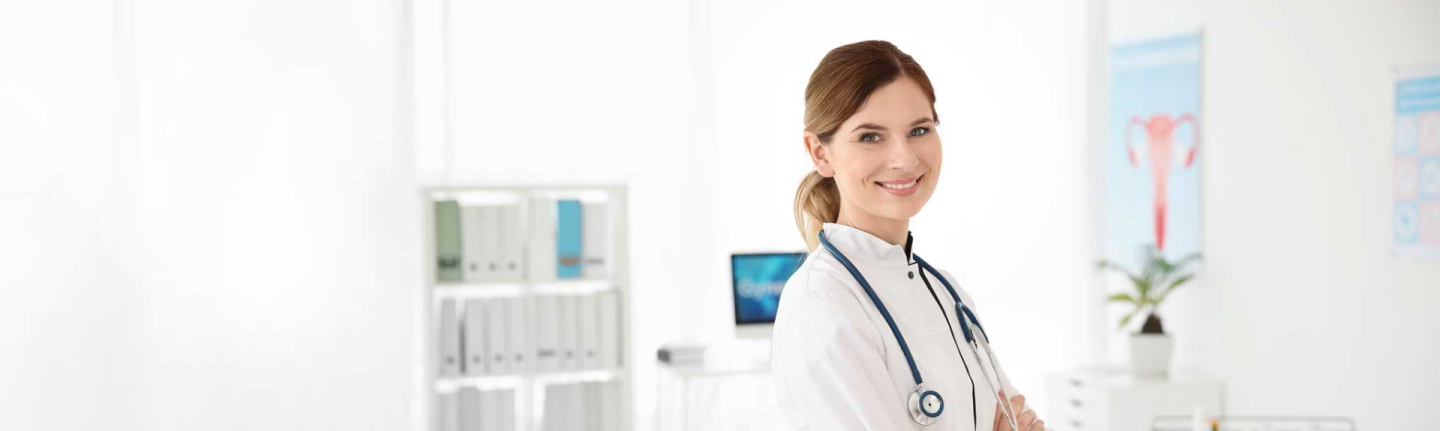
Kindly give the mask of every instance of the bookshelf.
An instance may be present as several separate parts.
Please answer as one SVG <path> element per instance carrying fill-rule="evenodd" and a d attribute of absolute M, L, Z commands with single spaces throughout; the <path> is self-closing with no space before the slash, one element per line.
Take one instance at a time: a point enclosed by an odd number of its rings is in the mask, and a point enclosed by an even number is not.
<path fill-rule="evenodd" d="M 614 431 L 631 429 L 632 362 L 629 353 L 627 207 L 626 189 L 622 186 L 522 186 L 450 185 L 422 187 L 425 278 L 422 345 L 427 389 L 422 403 L 428 413 L 427 429 L 437 431 Z M 560 213 L 581 207 L 582 244 L 602 244 L 583 248 L 579 273 L 558 268 L 567 265 L 565 237 L 574 233 L 574 210 L 566 216 Z M 504 259 L 519 261 L 518 273 L 486 273 L 482 261 L 496 256 L 484 233 L 493 234 Z M 500 358 L 480 366 L 478 350 L 506 358 L 505 352 L 518 358 L 503 366 Z M 461 271 L 456 273 L 452 254 L 457 241 L 462 251 Z M 459 209 L 460 238 L 454 238 L 455 207 Z M 554 260 L 550 266 L 535 262 L 548 256 Z M 499 207 L 499 217 L 483 213 Z M 494 222 L 495 228 L 472 228 Z M 552 229 L 538 224 L 553 221 Z M 443 270 L 442 258 L 451 262 Z"/>

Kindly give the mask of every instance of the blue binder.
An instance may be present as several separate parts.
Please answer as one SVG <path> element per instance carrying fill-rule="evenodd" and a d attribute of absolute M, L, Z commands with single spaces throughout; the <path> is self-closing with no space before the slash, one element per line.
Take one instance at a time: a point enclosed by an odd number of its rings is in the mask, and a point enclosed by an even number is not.
<path fill-rule="evenodd" d="M 582 271 L 582 204 L 577 200 L 562 200 L 557 202 L 557 229 L 556 234 L 557 278 L 580 278 Z"/>

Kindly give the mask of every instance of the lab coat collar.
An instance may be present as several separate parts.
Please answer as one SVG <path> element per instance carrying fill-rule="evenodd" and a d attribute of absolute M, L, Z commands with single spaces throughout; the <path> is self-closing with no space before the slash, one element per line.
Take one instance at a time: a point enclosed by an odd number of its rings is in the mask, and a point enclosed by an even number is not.
<path fill-rule="evenodd" d="M 908 231 L 906 244 L 894 245 L 869 233 L 851 226 L 834 223 L 824 223 L 822 227 L 827 239 L 841 252 L 845 254 L 851 261 L 876 266 L 893 266 L 904 267 L 912 263 L 910 254 L 913 250 L 913 238 Z"/>

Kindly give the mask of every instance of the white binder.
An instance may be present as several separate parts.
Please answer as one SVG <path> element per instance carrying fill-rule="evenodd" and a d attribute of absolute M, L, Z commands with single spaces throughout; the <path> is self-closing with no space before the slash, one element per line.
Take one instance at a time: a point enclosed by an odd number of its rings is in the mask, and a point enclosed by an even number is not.
<path fill-rule="evenodd" d="M 596 383 L 596 391 L 597 395 L 596 402 L 598 414 L 597 430 L 606 431 L 613 431 L 618 429 L 617 420 L 620 409 L 619 397 L 614 394 L 616 385 L 608 383 Z"/>
<path fill-rule="evenodd" d="M 531 370 L 534 357 L 533 346 L 531 342 L 532 337 L 526 330 L 531 327 L 527 322 L 531 315 L 529 302 L 521 298 L 506 298 L 504 302 L 507 309 L 508 322 L 506 328 L 508 334 L 511 374 L 524 374 Z"/>
<path fill-rule="evenodd" d="M 465 282 L 473 283 L 497 282 L 499 271 L 499 243 L 498 208 L 493 206 L 470 206 L 462 208 L 462 254 L 464 258 L 463 274 Z"/>
<path fill-rule="evenodd" d="M 620 323 L 619 318 L 621 311 L 617 293 L 612 291 L 597 294 L 599 318 L 600 341 L 599 350 L 601 357 L 600 364 L 604 369 L 611 370 L 619 369 L 624 354 L 621 344 Z"/>
<path fill-rule="evenodd" d="M 516 431 L 516 416 L 515 411 L 516 395 L 516 391 L 512 390 L 497 391 L 500 395 L 497 415 L 498 413 L 500 420 L 499 430 L 512 431 Z"/>
<path fill-rule="evenodd" d="M 582 277 L 586 279 L 603 279 L 607 278 L 608 257 L 610 253 L 608 249 L 609 244 L 608 237 L 610 230 L 608 224 L 607 205 L 602 203 L 587 203 L 582 206 L 583 221 L 582 234 Z"/>
<path fill-rule="evenodd" d="M 574 371 L 578 369 L 579 356 L 577 354 L 579 344 L 576 300 L 576 296 L 565 295 L 558 297 L 558 317 L 556 321 L 560 329 L 560 356 L 559 371 Z"/>
<path fill-rule="evenodd" d="M 584 423 L 584 428 L 588 430 L 596 431 L 604 429 L 601 425 L 600 398 L 600 394 L 599 390 L 604 383 L 588 383 L 583 385 L 583 411 L 585 416 Z"/>
<path fill-rule="evenodd" d="M 557 274 L 556 263 L 556 201 L 549 199 L 532 199 L 529 206 L 527 229 L 528 233 L 526 266 L 529 282 L 554 280 Z"/>
<path fill-rule="evenodd" d="M 440 431 L 459 431 L 458 424 L 458 417 L 457 394 L 452 392 L 437 394 L 436 418 L 436 422 Z"/>
<path fill-rule="evenodd" d="M 482 427 L 481 410 L 481 392 L 474 388 L 470 387 L 466 387 L 458 390 L 457 402 L 458 406 L 458 415 L 457 423 L 460 431 L 481 431 Z"/>
<path fill-rule="evenodd" d="M 592 294 L 578 297 L 579 310 L 577 314 L 578 318 L 579 348 L 578 354 L 580 358 L 580 370 L 593 370 L 601 368 L 601 360 L 598 348 L 600 341 L 600 328 L 599 307 L 597 295 Z"/>
<path fill-rule="evenodd" d="M 533 339 L 535 344 L 535 359 L 532 363 L 536 372 L 552 372 L 558 370 L 559 362 L 559 328 L 556 321 L 557 315 L 557 308 L 556 296 L 534 296 L 533 300 L 532 325 L 536 333 Z"/>
<path fill-rule="evenodd" d="M 460 375 L 462 370 L 461 331 L 460 323 L 457 314 L 457 305 L 454 299 L 445 299 L 440 303 L 439 318 L 437 323 L 438 341 L 438 355 L 437 374 L 444 377 L 451 377 Z"/>
<path fill-rule="evenodd" d="M 481 430 L 486 431 L 497 431 L 501 429 L 501 417 L 500 404 L 501 391 L 490 390 L 481 392 L 480 399 L 481 425 Z"/>
<path fill-rule="evenodd" d="M 510 354 L 511 349 L 508 326 L 509 321 L 508 314 L 512 311 L 506 309 L 506 299 L 498 298 L 485 301 L 486 309 L 486 316 L 485 329 L 487 333 L 487 342 L 489 358 L 488 365 L 490 374 L 498 374 L 502 375 L 512 373 Z"/>
<path fill-rule="evenodd" d="M 491 367 L 489 363 L 489 356 L 490 348 L 488 347 L 486 325 L 488 317 L 483 299 L 470 299 L 465 301 L 463 325 L 464 329 L 462 350 L 465 358 L 464 371 L 466 375 L 475 376 L 488 374 Z"/>
<path fill-rule="evenodd" d="M 524 256 L 525 234 L 522 228 L 520 207 L 516 205 L 507 205 L 498 208 L 499 243 L 499 281 L 510 282 L 517 282 L 523 280 L 525 274 L 523 266 Z"/>

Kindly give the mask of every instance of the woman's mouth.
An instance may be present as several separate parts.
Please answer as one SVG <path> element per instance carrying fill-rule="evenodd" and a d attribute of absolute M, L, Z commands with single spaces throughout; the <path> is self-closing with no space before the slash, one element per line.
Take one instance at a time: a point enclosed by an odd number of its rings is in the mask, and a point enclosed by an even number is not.
<path fill-rule="evenodd" d="M 917 177 L 885 181 L 879 181 L 875 182 L 882 190 L 893 195 L 902 197 L 911 195 L 918 190 L 918 185 L 923 176 Z"/>

